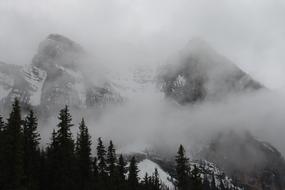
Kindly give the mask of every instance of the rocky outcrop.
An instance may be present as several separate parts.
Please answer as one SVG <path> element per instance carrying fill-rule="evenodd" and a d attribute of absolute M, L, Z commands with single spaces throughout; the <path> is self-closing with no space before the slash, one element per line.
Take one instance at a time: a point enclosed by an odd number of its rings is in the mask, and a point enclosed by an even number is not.
<path fill-rule="evenodd" d="M 81 46 L 66 37 L 56 34 L 52 34 L 40 43 L 38 51 L 34 57 L 31 64 L 23 66 L 17 66 L 9 64 L 1 63 L 0 75 L 1 107 L 4 108 L 11 105 L 11 102 L 17 97 L 25 110 L 25 108 L 33 107 L 46 115 L 52 114 L 63 106 L 68 105 L 75 108 L 82 108 L 105 105 L 109 103 L 116 103 L 122 101 L 122 99 L 118 93 L 106 81 L 96 85 L 91 82 L 86 74 L 81 68 L 82 60 L 86 54 Z"/>
<path fill-rule="evenodd" d="M 231 94 L 243 93 L 244 92 L 251 91 L 263 88 L 263 86 L 246 73 L 236 66 L 236 65 L 226 58 L 219 54 L 204 41 L 195 39 L 189 42 L 188 46 L 184 49 L 182 51 L 178 58 L 171 63 L 161 68 L 159 72 L 159 80 L 162 90 L 166 96 L 174 99 L 182 104 L 187 103 L 194 103 L 206 99 L 214 99 L 216 100 L 221 99 Z"/>
<path fill-rule="evenodd" d="M 269 189 L 276 190 L 281 190 L 285 188 L 284 179 L 285 181 L 285 162 L 280 152 L 267 142 L 263 142 L 256 139 L 248 133 L 237 133 L 232 131 L 227 133 L 220 133 L 217 137 L 212 140 L 208 147 L 203 150 L 200 154 L 201 157 L 216 164 L 220 168 L 228 175 L 234 179 L 238 184 L 242 184 L 246 189 L 255 190 L 265 190 Z"/>

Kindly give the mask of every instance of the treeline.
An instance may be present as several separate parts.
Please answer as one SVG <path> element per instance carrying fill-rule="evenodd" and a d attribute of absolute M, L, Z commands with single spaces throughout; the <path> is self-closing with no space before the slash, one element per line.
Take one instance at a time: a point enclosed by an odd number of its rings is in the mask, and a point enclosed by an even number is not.
<path fill-rule="evenodd" d="M 106 149 L 101 138 L 98 138 L 96 149 L 96 156 L 92 158 L 91 141 L 91 137 L 83 118 L 79 125 L 79 131 L 75 140 L 73 139 L 71 131 L 72 123 L 72 117 L 67 106 L 59 111 L 57 128 L 52 132 L 48 146 L 44 149 L 39 149 L 40 135 L 38 131 L 38 123 L 37 118 L 33 111 L 30 111 L 26 117 L 22 120 L 19 101 L 15 100 L 8 118 L 5 122 L 0 115 L 0 190 L 163 190 L 168 188 L 161 182 L 157 169 L 149 176 L 147 173 L 143 179 L 139 179 L 137 161 L 135 157 L 126 161 L 122 154 L 117 156 L 115 146 L 111 140 Z M 185 155 L 185 150 L 181 144 L 176 157 L 176 180 L 173 182 L 177 190 L 205 190 L 216 189 L 215 180 L 212 180 L 210 184 L 207 178 L 202 180 L 197 167 L 190 169 L 189 160 Z M 219 189 L 224 190 L 225 188 L 222 182 Z"/>
<path fill-rule="evenodd" d="M 230 187 L 226 187 L 226 186 L 222 179 L 217 180 L 214 174 L 215 173 L 211 174 L 210 180 L 208 175 L 204 174 L 202 177 L 201 173 L 202 173 L 196 165 L 190 165 L 189 160 L 186 156 L 184 147 L 180 144 L 177 154 L 175 161 L 176 161 L 176 184 L 175 182 L 176 189 L 181 190 L 234 190 L 239 189 L 233 186 Z"/>
<path fill-rule="evenodd" d="M 164 189 L 156 169 L 152 176 L 147 176 L 142 180 L 139 179 L 137 161 L 134 156 L 128 161 L 124 159 L 123 155 L 117 155 L 112 141 L 109 142 L 109 146 L 105 148 L 101 138 L 98 138 L 96 156 L 92 158 L 91 151 L 91 137 L 83 118 L 79 126 L 79 132 L 75 140 L 72 138 L 71 127 L 73 126 L 72 121 L 72 117 L 67 106 L 59 111 L 57 129 L 52 131 L 51 138 L 51 143 L 42 151 L 39 146 L 40 136 L 38 130 L 38 125 L 37 118 L 32 110 L 23 120 L 21 117 L 21 110 L 18 100 L 15 100 L 10 114 L 6 123 L 0 116 L 0 189 L 3 190 L 98 190 L 138 190 L 142 189 L 153 190 L 159 190 Z"/>

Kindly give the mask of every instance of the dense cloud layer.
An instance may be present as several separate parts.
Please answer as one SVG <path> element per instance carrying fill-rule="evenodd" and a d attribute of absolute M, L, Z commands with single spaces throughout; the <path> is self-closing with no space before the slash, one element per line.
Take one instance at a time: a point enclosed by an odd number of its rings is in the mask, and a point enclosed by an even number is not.
<path fill-rule="evenodd" d="M 38 43 L 50 33 L 59 33 L 67 36 L 81 44 L 95 58 L 88 61 L 97 65 L 103 65 L 114 70 L 126 70 L 129 66 L 138 65 L 160 65 L 182 49 L 192 38 L 198 36 L 207 41 L 216 49 L 234 62 L 256 79 L 270 88 L 284 91 L 285 72 L 284 57 L 285 26 L 284 25 L 285 3 L 280 1 L 252 0 L 233 1 L 225 0 L 218 1 L 204 0 L 200 1 L 188 0 L 175 1 L 169 0 L 98 0 L 94 1 L 80 0 L 1 0 L 0 5 L 0 60 L 10 63 L 21 64 L 29 64 L 37 49 Z M 228 129 L 248 129 L 256 136 L 272 143 L 285 154 L 285 141 L 283 137 L 285 124 L 284 115 L 285 111 L 283 94 L 265 91 L 228 98 L 218 102 L 205 102 L 198 105 L 181 107 L 175 103 L 164 99 L 162 94 L 155 89 L 149 89 L 142 94 L 136 94 L 136 98 L 123 105 L 107 108 L 103 114 L 94 112 L 74 113 L 76 124 L 81 116 L 85 116 L 93 138 L 102 136 L 117 142 L 123 150 L 142 150 L 150 146 L 173 151 L 181 143 L 191 146 L 219 130 Z M 56 120 L 51 120 L 49 124 L 55 126 Z M 49 136 L 44 134 L 43 138 L 46 143 Z M 50 133 L 51 128 L 43 129 Z"/>
<path fill-rule="evenodd" d="M 97 56 L 95 61 L 121 69 L 123 65 L 130 65 L 137 63 L 150 65 L 163 62 L 170 55 L 176 52 L 195 36 L 199 36 L 209 42 L 219 51 L 231 59 L 256 78 L 271 88 L 284 89 L 284 76 L 282 72 L 285 68 L 283 63 L 284 57 L 283 51 L 285 42 L 284 32 L 285 28 L 283 19 L 285 15 L 285 4 L 281 1 L 254 0 L 230 1 L 226 0 L 218 1 L 204 0 L 200 1 L 188 0 L 177 1 L 167 0 L 146 1 L 136 0 L 60 0 L 1 0 L 0 5 L 0 24 L 1 28 L 0 37 L 1 60 L 11 63 L 22 64 L 28 64 L 37 48 L 38 43 L 50 33 L 60 33 L 69 37 L 80 43 Z"/>

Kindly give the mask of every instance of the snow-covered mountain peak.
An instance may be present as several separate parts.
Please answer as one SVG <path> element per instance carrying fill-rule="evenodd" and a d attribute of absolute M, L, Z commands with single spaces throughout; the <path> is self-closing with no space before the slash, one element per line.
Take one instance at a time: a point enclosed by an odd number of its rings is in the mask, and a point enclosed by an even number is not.
<path fill-rule="evenodd" d="M 101 82 L 99 83 L 95 81 L 93 82 L 83 70 L 81 65 L 86 64 L 84 56 L 88 56 L 84 52 L 83 48 L 75 42 L 63 36 L 56 34 L 51 34 L 41 42 L 31 64 L 23 66 L 17 66 L 10 64 L 0 64 L 0 80 L 1 102 L 3 109 L 11 104 L 17 96 L 23 107 L 23 108 L 31 106 L 38 107 L 40 112 L 49 115 L 60 109 L 65 104 L 75 108 L 84 108 L 107 104 L 121 101 L 121 97 L 112 87 L 108 81 Z"/>
<path fill-rule="evenodd" d="M 84 52 L 83 48 L 79 45 L 71 40 L 61 35 L 55 34 L 50 34 L 47 38 L 42 41 L 39 46 L 38 51 L 34 57 L 32 62 L 34 66 L 38 67 L 44 70 L 50 74 L 54 74 L 57 72 L 58 68 L 57 66 L 59 66 L 75 70 L 78 69 L 78 65 L 80 65 L 80 59 L 82 55 L 83 57 Z"/>

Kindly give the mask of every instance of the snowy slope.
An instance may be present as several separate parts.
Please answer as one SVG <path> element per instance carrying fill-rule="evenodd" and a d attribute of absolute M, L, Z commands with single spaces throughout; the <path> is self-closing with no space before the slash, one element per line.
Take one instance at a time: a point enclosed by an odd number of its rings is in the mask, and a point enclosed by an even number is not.
<path fill-rule="evenodd" d="M 152 175 L 155 170 L 156 167 L 157 169 L 159 174 L 159 178 L 160 178 L 162 183 L 167 186 L 170 190 L 174 189 L 174 185 L 173 184 L 170 180 L 171 180 L 171 176 L 163 170 L 161 168 L 159 165 L 148 159 L 145 159 L 138 163 L 139 173 L 139 178 L 142 180 L 144 177 L 146 172 L 148 175 Z"/>
<path fill-rule="evenodd" d="M 44 71 L 36 67 L 31 65 L 27 65 L 21 69 L 21 71 L 25 80 L 28 82 L 30 91 L 29 90 L 30 96 L 30 103 L 33 107 L 34 106 L 40 105 L 41 101 L 41 97 L 43 85 L 46 79 L 47 75 L 48 74 Z"/>
<path fill-rule="evenodd" d="M 142 67 L 138 66 L 134 68 L 129 68 L 127 71 L 123 72 L 118 72 L 110 71 L 110 73 L 108 73 L 108 78 L 109 78 L 111 82 L 110 83 L 111 87 L 117 92 L 126 100 L 132 100 L 136 101 L 141 98 L 150 97 L 154 98 L 154 96 L 158 98 L 159 99 L 164 97 L 164 95 L 157 86 L 156 75 L 155 70 L 157 69 L 154 67 Z"/>
<path fill-rule="evenodd" d="M 220 189 L 221 182 L 223 182 L 224 186 L 229 189 L 242 190 L 244 189 L 239 187 L 233 184 L 233 180 L 229 177 L 213 163 L 210 162 L 205 160 L 200 160 L 198 161 L 191 161 L 191 172 L 194 168 L 195 165 L 198 169 L 200 173 L 201 180 L 204 181 L 206 176 L 206 179 L 211 183 L 214 176 L 215 183 L 217 188 Z"/>

